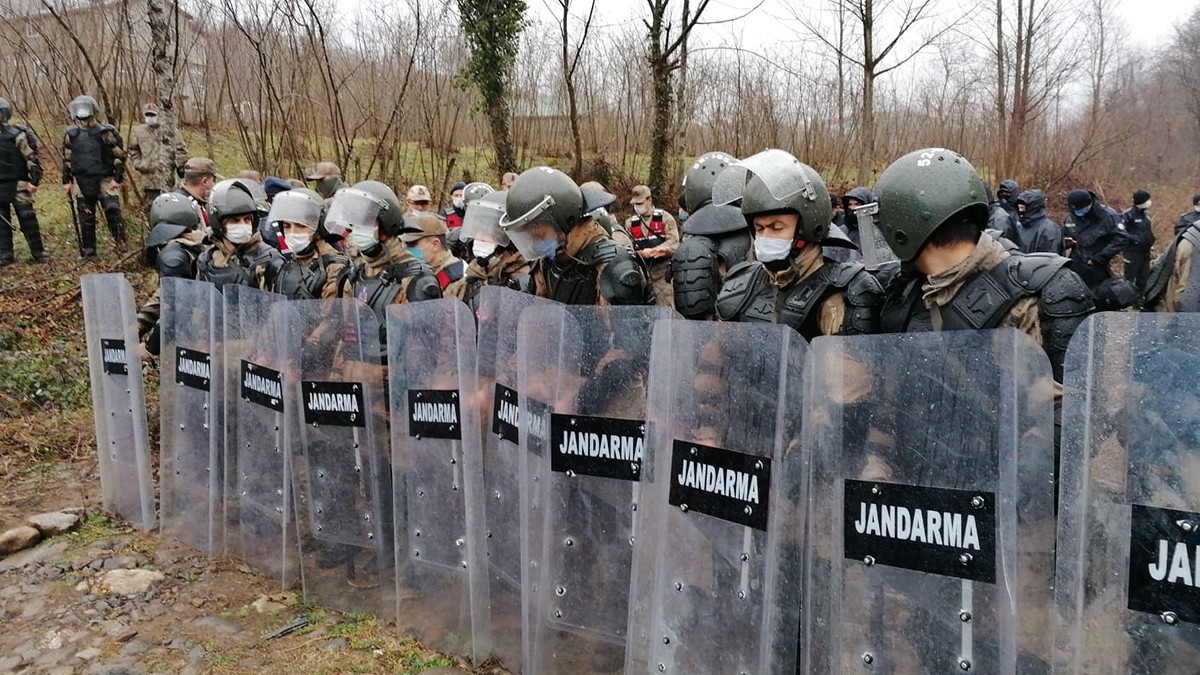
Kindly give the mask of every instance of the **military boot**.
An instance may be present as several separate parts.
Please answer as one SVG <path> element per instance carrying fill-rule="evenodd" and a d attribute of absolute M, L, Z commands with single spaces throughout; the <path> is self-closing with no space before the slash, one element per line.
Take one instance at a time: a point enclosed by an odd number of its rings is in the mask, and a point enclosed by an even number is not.
<path fill-rule="evenodd" d="M 77 204 L 77 214 L 81 236 L 80 244 L 82 258 L 96 257 L 96 217 L 94 208 L 86 203 L 83 199 L 78 199 Z"/>
<path fill-rule="evenodd" d="M 28 244 L 32 261 L 36 263 L 44 262 L 50 258 L 44 248 L 36 213 L 30 205 L 17 206 L 17 217 L 19 221 L 21 230 Z"/>

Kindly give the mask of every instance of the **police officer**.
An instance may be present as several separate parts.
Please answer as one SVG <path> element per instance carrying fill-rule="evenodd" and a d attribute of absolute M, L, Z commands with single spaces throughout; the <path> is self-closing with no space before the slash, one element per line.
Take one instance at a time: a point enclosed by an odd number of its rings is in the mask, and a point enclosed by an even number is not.
<path fill-rule="evenodd" d="M 452 254 L 448 249 L 447 236 L 449 232 L 445 221 L 433 214 L 425 212 L 405 215 L 405 224 L 407 232 L 401 235 L 400 239 L 415 257 L 426 262 L 433 270 L 444 297 L 463 298 L 465 293 L 467 264 Z"/>
<path fill-rule="evenodd" d="M 79 96 L 72 100 L 68 111 L 75 124 L 67 127 L 63 142 L 63 165 L 62 178 L 64 191 L 74 196 L 81 233 L 81 249 L 84 257 L 96 256 L 95 226 L 96 222 L 95 210 L 98 204 L 103 210 L 109 231 L 118 250 L 123 250 L 125 243 L 125 233 L 118 191 L 123 177 L 126 154 L 120 134 L 116 128 L 98 121 L 100 108 L 91 96 Z"/>
<path fill-rule="evenodd" d="M 466 200 L 464 193 L 466 187 L 466 183 L 460 181 L 452 184 L 450 192 L 451 201 L 451 205 L 445 209 L 439 214 L 446 223 L 447 228 L 452 229 L 460 228 L 465 214 Z"/>
<path fill-rule="evenodd" d="M 989 216 L 983 185 L 971 164 L 959 154 L 939 147 L 911 152 L 888 166 L 875 185 L 880 206 L 879 227 L 891 248 L 903 263 L 902 271 L 889 285 L 880 320 L 885 333 L 1011 327 L 1027 332 L 1048 354 L 1057 380 L 1061 381 L 1063 360 L 1070 337 L 1094 307 L 1088 289 L 1079 276 L 1069 269 L 1067 259 L 1051 254 L 1011 255 L 999 241 L 984 232 Z"/>
<path fill-rule="evenodd" d="M 884 295 L 881 285 L 860 262 L 836 262 L 823 255 L 823 243 L 828 235 L 832 216 L 827 188 L 817 172 L 782 150 L 771 149 L 748 158 L 721 175 L 719 182 L 732 175 L 732 181 L 743 186 L 740 195 L 741 210 L 752 236 L 755 261 L 741 263 L 730 270 L 716 301 L 716 314 L 722 321 L 776 322 L 786 324 L 809 340 L 821 335 L 875 333 L 878 329 L 878 311 Z"/>
<path fill-rule="evenodd" d="M 1174 236 L 1181 234 L 1194 224 L 1200 220 L 1200 193 L 1193 195 L 1192 202 L 1192 209 L 1180 215 L 1180 216 L 1174 228 Z"/>
<path fill-rule="evenodd" d="M 1128 243 L 1123 253 L 1124 265 L 1124 278 L 1140 289 L 1144 287 L 1147 279 L 1151 250 L 1155 240 L 1150 216 L 1148 210 L 1151 205 L 1151 195 L 1147 190 L 1139 189 L 1132 194 L 1133 205 L 1123 213 L 1121 217 Z"/>
<path fill-rule="evenodd" d="M 170 163 L 166 163 L 165 149 L 160 139 L 160 121 L 158 107 L 148 103 L 143 109 L 143 123 L 133 129 L 128 149 L 129 162 L 140 176 L 144 207 L 147 212 L 156 197 L 175 188 L 176 178 L 183 175 L 185 165 L 189 157 L 181 135 L 175 130 L 172 138 L 167 139 L 171 154 Z"/>
<path fill-rule="evenodd" d="M 506 196 L 505 213 L 500 225 L 522 255 L 531 262 L 534 291 L 536 295 L 568 304 L 633 305 L 650 304 L 648 281 L 642 265 L 630 250 L 616 243 L 608 232 L 589 215 L 596 209 L 610 205 L 616 197 L 608 193 L 581 189 L 563 172 L 547 167 L 536 167 L 526 171 L 516 178 Z"/>
<path fill-rule="evenodd" d="M 1014 239 L 1010 238 L 1023 253 L 1047 252 L 1062 256 L 1063 252 L 1063 237 L 1061 228 L 1047 216 L 1044 194 L 1041 190 L 1032 189 L 1021 192 L 1015 202 L 1019 219 Z"/>
<path fill-rule="evenodd" d="M 207 247 L 205 235 L 201 228 L 202 219 L 199 211 L 193 202 L 177 192 L 169 192 L 156 197 L 149 210 L 149 222 L 150 230 L 145 244 L 146 262 L 157 271 L 160 279 L 167 277 L 194 279 L 197 274 L 196 261 Z M 157 286 L 150 300 L 139 309 L 138 318 L 139 338 L 146 352 L 152 355 L 159 355 L 159 346 L 158 324 L 160 311 L 160 286 Z"/>
<path fill-rule="evenodd" d="M 308 182 L 314 183 L 314 189 L 323 199 L 328 200 L 332 199 L 338 190 L 348 186 L 343 180 L 339 166 L 332 162 L 325 161 L 318 163 L 306 172 L 305 177 Z"/>
<path fill-rule="evenodd" d="M 275 195 L 267 219 L 271 230 L 280 232 L 294 263 L 300 267 L 305 288 L 304 294 L 284 290 L 285 295 L 293 296 L 306 295 L 314 298 L 325 299 L 337 297 L 337 278 L 350 263 L 349 258 L 333 246 L 329 240 L 334 239 L 324 225 L 325 203 L 318 193 L 305 187 L 281 192 Z"/>
<path fill-rule="evenodd" d="M 260 205 L 244 186 L 233 180 L 226 180 L 215 184 L 207 207 L 208 221 L 212 230 L 212 247 L 204 251 L 197 260 L 197 279 L 211 282 L 219 289 L 228 284 L 246 285 L 270 292 L 280 292 L 284 285 L 285 260 L 279 251 L 264 243 L 257 227 Z"/>
<path fill-rule="evenodd" d="M 478 297 L 484 286 L 491 285 L 502 286 L 523 292 L 533 293 L 529 262 L 518 252 L 508 236 L 499 225 L 504 212 L 507 193 L 501 191 L 490 193 L 468 203 L 462 231 L 463 237 L 471 242 L 473 258 L 467 268 L 465 293 L 463 298 L 474 310 L 478 310 Z"/>
<path fill-rule="evenodd" d="M 657 305 L 674 307 L 673 288 L 671 282 L 671 257 L 679 247 L 680 241 L 679 227 L 671 214 L 655 207 L 649 187 L 644 185 L 638 185 L 633 188 L 630 204 L 636 213 L 625 222 L 625 229 L 631 236 L 635 253 L 647 263 Z"/>
<path fill-rule="evenodd" d="M 712 204 L 713 185 L 718 175 L 738 159 L 722 152 L 709 152 L 698 157 L 685 173 L 681 183 L 680 204 L 690 215 L 682 225 L 682 241 L 672 257 L 672 283 L 676 310 L 686 318 L 704 320 L 713 318 L 716 298 L 728 270 L 748 259 L 752 240 L 743 215 L 737 206 Z"/>
<path fill-rule="evenodd" d="M 19 228 L 25 237 L 33 262 L 42 262 L 48 259 L 41 237 L 39 225 L 34 207 L 34 194 L 43 174 L 38 155 L 38 139 L 33 131 L 21 125 L 11 124 L 12 106 L 7 100 L 0 98 L 0 268 L 14 263 L 13 232 Z"/>
<path fill-rule="evenodd" d="M 1097 201 L 1095 194 L 1086 190 L 1076 189 L 1068 192 L 1067 201 L 1070 212 L 1068 219 L 1063 225 L 1064 242 L 1072 268 L 1090 288 L 1095 288 L 1110 277 L 1109 266 L 1111 259 L 1126 247 L 1127 239 L 1124 226 L 1112 211 Z"/>

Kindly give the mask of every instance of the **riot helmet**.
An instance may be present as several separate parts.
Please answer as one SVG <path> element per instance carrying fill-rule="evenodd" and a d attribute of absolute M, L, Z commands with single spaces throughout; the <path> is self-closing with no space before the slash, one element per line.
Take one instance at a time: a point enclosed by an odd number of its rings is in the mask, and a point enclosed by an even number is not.
<path fill-rule="evenodd" d="M 473 182 L 466 185 L 463 189 L 463 196 L 464 204 L 467 205 L 476 200 L 480 199 L 484 196 L 495 191 L 489 184 L 482 182 Z"/>
<path fill-rule="evenodd" d="M 546 257 L 555 257 L 567 234 L 584 219 L 585 209 L 583 193 L 570 177 L 558 170 L 548 167 L 535 167 L 524 172 L 516 178 L 506 195 L 505 212 L 499 223 L 523 255 L 530 260 Z"/>
<path fill-rule="evenodd" d="M 74 119 L 91 119 L 97 117 L 100 111 L 98 104 L 94 98 L 86 95 L 80 95 L 71 101 L 68 108 L 70 117 Z"/>
<path fill-rule="evenodd" d="M 472 252 L 476 258 L 487 259 L 499 248 L 508 247 L 512 242 L 508 235 L 500 226 L 500 222 L 505 212 L 506 192 L 500 191 L 490 193 L 477 200 L 468 203 L 460 230 L 462 240 L 472 240 Z"/>
<path fill-rule="evenodd" d="M 878 225 L 888 244 L 902 261 L 912 261 L 935 230 L 952 218 L 964 216 L 979 222 L 981 232 L 988 218 L 988 207 L 983 184 L 972 165 L 956 152 L 941 148 L 928 148 L 914 151 L 893 162 L 881 175 L 875 188 L 879 206 Z"/>
<path fill-rule="evenodd" d="M 307 195 L 308 190 L 290 190 L 277 195 L 266 219 L 272 231 L 281 234 L 289 250 L 296 254 L 309 249 L 322 228 L 322 217 L 325 209 L 324 202 L 315 193 Z M 299 224 L 310 231 L 305 232 L 301 229 L 294 232 L 288 229 L 287 224 Z"/>
<path fill-rule="evenodd" d="M 198 229 L 201 224 L 201 215 L 194 203 L 189 199 L 175 192 L 161 194 L 154 199 L 149 210 L 148 218 L 150 229 L 144 248 L 155 248 L 191 230 Z"/>
<path fill-rule="evenodd" d="M 253 218 L 258 215 L 259 205 L 244 185 L 236 180 L 225 180 L 217 183 L 213 189 L 207 205 L 208 220 L 216 238 L 227 239 L 227 230 L 225 220 L 238 216 L 248 215 Z"/>
<path fill-rule="evenodd" d="M 403 217 L 405 210 L 396 193 L 389 186 L 377 181 L 368 180 L 359 182 L 353 185 L 354 188 L 370 194 L 383 203 L 385 207 L 378 215 L 380 231 L 384 234 L 391 237 L 398 236 L 405 231 Z"/>
<path fill-rule="evenodd" d="M 13 111 L 10 103 L 6 99 L 0 98 L 0 125 L 6 124 L 11 120 Z"/>
<path fill-rule="evenodd" d="M 231 179 L 238 185 L 249 194 L 255 200 L 258 209 L 262 215 L 266 215 L 270 210 L 270 204 L 265 187 L 262 183 L 251 178 L 243 177 Z"/>
<path fill-rule="evenodd" d="M 712 189 L 717 176 L 723 170 L 738 161 L 735 157 L 723 152 L 709 152 L 699 156 L 684 174 L 681 184 L 681 191 L 678 201 L 683 208 L 690 213 L 695 211 L 712 200 Z"/>

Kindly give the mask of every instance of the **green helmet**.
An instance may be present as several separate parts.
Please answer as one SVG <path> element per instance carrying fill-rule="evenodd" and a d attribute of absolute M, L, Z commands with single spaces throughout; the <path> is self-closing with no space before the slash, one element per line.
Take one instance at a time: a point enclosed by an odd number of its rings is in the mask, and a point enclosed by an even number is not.
<path fill-rule="evenodd" d="M 532 222 L 544 214 L 549 217 L 560 231 L 567 233 L 582 221 L 585 213 L 583 195 L 577 184 L 565 173 L 549 167 L 535 167 L 520 174 L 506 194 L 505 213 L 499 224 L 504 228 L 519 228 Z"/>
<path fill-rule="evenodd" d="M 773 212 L 792 212 L 799 216 L 795 237 L 796 241 L 819 243 L 826 237 L 832 218 L 832 208 L 828 191 L 821 177 L 814 169 L 783 150 L 769 149 L 738 162 L 718 174 L 712 188 L 712 202 L 718 206 L 740 202 L 742 212 L 748 223 L 752 223 L 753 216 Z"/>
<path fill-rule="evenodd" d="M 368 180 L 355 183 L 352 188 L 368 193 L 386 205 L 377 215 L 380 225 L 380 233 L 392 237 L 399 236 L 405 229 L 403 215 L 404 209 L 395 192 L 385 184 L 377 181 Z"/>
<path fill-rule="evenodd" d="M 689 212 L 693 212 L 712 200 L 712 188 L 718 174 L 729 166 L 737 162 L 736 158 L 726 153 L 720 152 L 709 152 L 699 156 L 686 172 L 682 180 L 679 202 L 682 207 Z"/>
<path fill-rule="evenodd" d="M 0 98 L 0 124 L 6 124 L 11 120 L 12 114 L 12 106 L 6 99 Z"/>
<path fill-rule="evenodd" d="M 217 183 L 213 188 L 207 207 L 208 218 L 214 234 L 217 238 L 224 238 L 225 234 L 224 219 L 241 215 L 258 215 L 259 205 L 247 188 L 235 180 L 224 180 Z"/>
<path fill-rule="evenodd" d="M 94 118 L 98 116 L 100 111 L 99 106 L 95 99 L 86 95 L 80 95 L 71 101 L 68 108 L 71 118 L 78 119 Z"/>
<path fill-rule="evenodd" d="M 201 215 L 193 201 L 178 193 L 173 192 L 161 194 L 153 200 L 149 211 L 148 220 L 151 229 L 145 244 L 146 249 L 156 247 L 191 230 L 199 228 L 201 221 Z"/>
<path fill-rule="evenodd" d="M 956 152 L 940 148 L 927 148 L 909 153 L 892 163 L 881 175 L 875 188 L 879 204 L 878 225 L 889 245 L 901 260 L 910 261 L 914 259 L 932 233 L 950 218 L 969 209 L 982 225 L 986 223 L 988 206 L 984 186 L 972 165 Z"/>

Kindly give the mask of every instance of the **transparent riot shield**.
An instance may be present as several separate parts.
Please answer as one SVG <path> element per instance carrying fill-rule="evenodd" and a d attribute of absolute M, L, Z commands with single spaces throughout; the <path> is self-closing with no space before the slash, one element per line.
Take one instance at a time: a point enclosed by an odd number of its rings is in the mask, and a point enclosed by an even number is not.
<path fill-rule="evenodd" d="M 148 530 L 156 525 L 154 485 L 148 446 L 148 431 L 140 359 L 138 355 L 137 310 L 132 287 L 121 273 L 82 275 L 81 280 L 82 298 L 97 448 L 101 478 L 102 505 L 104 509 L 120 516 L 139 529 Z"/>
<path fill-rule="evenodd" d="M 523 412 L 519 404 L 517 373 L 518 325 L 522 312 L 530 306 L 558 306 L 556 302 L 497 286 L 487 286 L 481 292 L 478 312 L 478 360 L 479 409 L 482 416 L 484 483 L 486 521 L 486 541 L 491 619 L 492 654 L 512 672 L 521 672 L 521 600 L 520 451 L 518 441 L 523 425 Z"/>
<path fill-rule="evenodd" d="M 1056 634 L 1056 671 L 1066 673 L 1118 672 L 1135 674 L 1196 672 L 1200 649 L 1200 441 L 1200 316 L 1193 314 L 1150 314 L 1108 313 L 1092 316 L 1076 333 L 1067 352 L 1064 374 L 1056 597 L 1059 625 Z"/>
<path fill-rule="evenodd" d="M 1006 330 L 817 338 L 810 347 L 805 373 L 804 444 L 812 456 L 801 672 L 962 673 L 1041 673 L 1049 671 L 1054 527 L 1053 379 L 1043 350 L 1021 332 Z"/>
<path fill-rule="evenodd" d="M 260 572 L 277 581 L 284 589 L 292 586 L 299 577 L 299 554 L 291 480 L 291 449 L 284 443 L 285 436 L 297 438 L 299 419 L 295 405 L 287 406 L 284 378 L 287 371 L 287 345 L 288 309 L 284 296 L 238 285 L 224 287 L 224 360 L 226 391 L 226 520 L 230 529 L 227 539 L 228 549 Z"/>
<path fill-rule="evenodd" d="M 379 361 L 379 326 L 370 308 L 352 299 L 292 301 L 287 334 L 287 370 L 284 376 L 286 406 L 294 405 L 298 414 L 298 439 L 285 424 L 284 447 L 299 448 L 301 455 L 292 457 L 305 598 L 342 611 L 372 613 L 389 618 L 395 608 L 391 508 L 391 477 L 387 455 L 387 405 L 384 392 L 386 366 Z"/>
<path fill-rule="evenodd" d="M 521 517 L 524 642 L 522 673 L 605 672 L 620 669 L 624 664 L 635 520 L 643 466 L 653 462 L 645 444 L 645 419 L 651 336 L 654 320 L 673 316 L 669 309 L 646 307 L 552 307 L 527 308 L 520 320 L 518 358 L 520 408 L 530 412 L 520 436 Z"/>
<path fill-rule="evenodd" d="M 804 340 L 794 331 L 778 325 L 659 321 L 655 327 L 650 376 L 649 431 L 655 466 L 643 476 L 630 613 L 631 638 L 626 673 L 787 673 L 794 672 L 799 619 L 804 493 L 800 425 Z"/>
<path fill-rule="evenodd" d="M 224 550 L 224 470 L 223 389 L 221 344 L 223 339 L 223 300 L 212 283 L 167 277 L 160 280 L 161 308 L 160 428 L 162 499 L 162 532 L 211 556 L 219 555 Z"/>
<path fill-rule="evenodd" d="M 488 589 L 484 537 L 481 413 L 476 382 L 475 319 L 465 304 L 455 298 L 391 306 L 388 312 L 388 338 L 393 487 L 395 510 L 397 621 L 402 633 L 414 635 L 426 645 L 483 663 L 489 654 Z"/>

